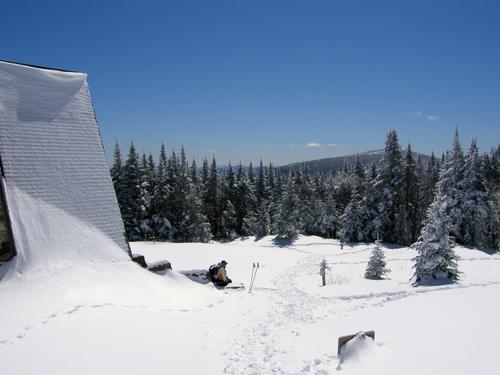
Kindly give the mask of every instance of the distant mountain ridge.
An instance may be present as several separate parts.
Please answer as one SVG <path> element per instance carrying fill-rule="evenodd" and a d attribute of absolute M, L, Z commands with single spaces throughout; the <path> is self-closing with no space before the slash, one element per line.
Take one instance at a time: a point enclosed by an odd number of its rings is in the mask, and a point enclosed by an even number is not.
<path fill-rule="evenodd" d="M 343 168 L 347 164 L 354 165 L 357 157 L 359 154 L 360 161 L 363 166 L 367 167 L 374 163 L 378 163 L 382 158 L 384 154 L 384 149 L 377 150 L 373 150 L 357 154 L 312 160 L 308 161 L 292 163 L 278 167 L 278 169 L 286 170 L 291 167 L 295 167 L 307 164 L 308 168 L 323 173 L 335 173 Z M 425 162 L 429 160 L 431 156 L 414 152 L 413 154 L 416 160 L 419 155 Z M 403 150 L 403 156 L 406 151 L 407 150 Z"/>
<path fill-rule="evenodd" d="M 378 163 L 382 158 L 384 154 L 384 149 L 380 149 L 378 150 L 372 150 L 360 153 L 335 157 L 318 159 L 307 161 L 296 162 L 280 166 L 273 166 L 278 170 L 285 171 L 290 168 L 302 166 L 307 164 L 308 168 L 323 173 L 332 173 L 334 174 L 339 171 L 347 164 L 355 165 L 356 157 L 359 155 L 361 163 L 365 167 L 369 167 L 373 162 Z M 413 152 L 415 161 L 419 155 L 425 162 L 431 159 L 429 155 Z M 221 165 L 217 167 L 218 173 L 225 173 L 228 167 L 227 165 Z M 258 165 L 253 165 L 254 173 L 257 174 L 260 169 Z M 248 171 L 250 165 L 243 165 L 243 170 Z M 233 165 L 232 168 L 236 172 L 240 165 Z M 402 149 L 403 158 L 406 152 L 406 149 Z M 269 165 L 265 165 L 266 168 Z"/>

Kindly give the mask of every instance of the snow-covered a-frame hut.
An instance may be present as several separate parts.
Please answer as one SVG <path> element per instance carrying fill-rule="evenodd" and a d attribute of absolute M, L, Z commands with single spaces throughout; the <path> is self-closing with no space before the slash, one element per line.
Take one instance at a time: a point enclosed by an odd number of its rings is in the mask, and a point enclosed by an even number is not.
<path fill-rule="evenodd" d="M 88 88 L 86 74 L 25 65 L 0 60 L 0 161 L 1 173 L 0 228 L 0 262 L 12 258 L 21 273 L 27 266 L 47 264 L 54 261 L 54 257 L 65 258 L 69 254 L 71 261 L 96 256 L 113 258 L 113 252 L 120 252 L 119 259 L 130 252 L 124 236 L 124 230 Z"/>

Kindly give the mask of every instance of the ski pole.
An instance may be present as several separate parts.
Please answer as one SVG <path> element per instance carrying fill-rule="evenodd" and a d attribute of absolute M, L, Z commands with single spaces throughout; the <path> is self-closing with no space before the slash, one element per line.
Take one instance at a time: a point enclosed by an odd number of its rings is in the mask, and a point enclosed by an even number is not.
<path fill-rule="evenodd" d="M 253 279 L 251 281 L 249 292 L 250 293 L 253 287 L 256 275 L 258 270 L 260 266 L 259 262 L 258 261 L 255 269 L 255 272 L 253 274 Z"/>
<path fill-rule="evenodd" d="M 257 266 L 254 262 L 253 264 L 254 268 L 253 270 L 252 277 L 250 283 L 249 293 L 251 292 L 253 285 L 255 277 L 257 270 Z"/>
<path fill-rule="evenodd" d="M 250 293 L 252 282 L 254 275 L 254 271 L 256 266 L 255 263 L 253 263 L 252 268 L 252 270 L 250 282 L 250 286 L 249 293 Z"/>

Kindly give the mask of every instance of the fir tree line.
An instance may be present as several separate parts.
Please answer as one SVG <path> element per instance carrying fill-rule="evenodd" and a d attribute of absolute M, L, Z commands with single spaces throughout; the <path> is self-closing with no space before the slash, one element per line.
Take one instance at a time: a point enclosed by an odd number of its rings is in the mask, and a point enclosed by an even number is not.
<path fill-rule="evenodd" d="M 452 149 L 438 159 L 434 154 L 426 161 L 413 153 L 410 144 L 404 151 L 400 146 L 396 130 L 390 130 L 387 136 L 384 153 L 379 163 L 364 168 L 358 157 L 352 165 L 348 164 L 337 174 L 321 173 L 310 169 L 307 163 L 285 171 L 270 164 L 265 167 L 261 161 L 259 168 L 228 165 L 224 170 L 217 168 L 215 157 L 209 162 L 206 158 L 199 169 L 194 160 L 188 164 L 184 148 L 167 156 L 164 145 L 161 146 L 159 159 L 156 163 L 151 154 L 138 154 L 132 141 L 126 160 L 122 158 L 120 145 L 116 142 L 111 173 L 128 240 L 160 240 L 206 242 L 213 238 L 230 240 L 240 236 L 261 236 L 272 234 L 284 239 L 294 239 L 300 234 L 313 235 L 353 242 L 381 240 L 402 245 L 409 245 L 417 241 L 429 216 L 428 208 L 436 201 L 446 218 L 450 234 L 457 242 L 467 245 L 499 247 L 499 161 L 500 147 L 480 156 L 476 142 L 472 140 L 469 150 L 464 154 L 456 132 Z"/>

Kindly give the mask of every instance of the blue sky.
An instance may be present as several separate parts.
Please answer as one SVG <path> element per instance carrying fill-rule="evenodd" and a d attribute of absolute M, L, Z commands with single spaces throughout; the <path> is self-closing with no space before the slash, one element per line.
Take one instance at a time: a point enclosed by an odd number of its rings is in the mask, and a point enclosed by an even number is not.
<path fill-rule="evenodd" d="M 422 152 L 441 152 L 449 147 L 455 127 L 459 127 L 465 147 L 474 135 L 484 151 L 500 142 L 500 1 L 271 1 L 206 0 L 202 1 L 69 1 L 2 1 L 0 17 L 0 59 L 86 72 L 108 157 L 116 139 L 126 148 L 132 138 L 140 150 L 157 152 L 162 140 L 170 150 L 184 144 L 189 155 L 198 159 L 215 154 L 220 164 L 266 160 L 277 164 L 355 153 L 383 147 L 386 131 L 391 128 L 397 129 L 402 145 L 410 142 L 415 150 Z"/>

